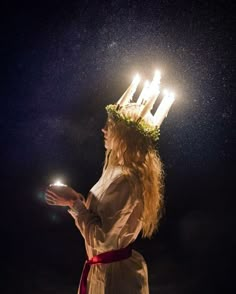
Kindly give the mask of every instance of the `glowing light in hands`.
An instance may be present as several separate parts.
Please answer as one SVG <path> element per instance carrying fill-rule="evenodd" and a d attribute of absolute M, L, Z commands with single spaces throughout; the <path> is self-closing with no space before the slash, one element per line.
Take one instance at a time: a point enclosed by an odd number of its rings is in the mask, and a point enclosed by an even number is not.
<path fill-rule="evenodd" d="M 58 180 L 54 183 L 49 185 L 52 186 L 59 186 L 57 187 L 64 186 L 68 186 L 64 184 L 59 180 Z"/>

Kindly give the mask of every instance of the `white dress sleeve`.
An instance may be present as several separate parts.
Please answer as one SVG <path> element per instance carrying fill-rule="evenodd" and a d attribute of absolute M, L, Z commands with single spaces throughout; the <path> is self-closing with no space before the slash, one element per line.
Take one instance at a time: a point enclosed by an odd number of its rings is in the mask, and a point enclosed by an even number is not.
<path fill-rule="evenodd" d="M 100 252 L 108 251 L 114 249 L 114 242 L 119 239 L 122 229 L 127 225 L 127 221 L 133 213 L 136 207 L 140 209 L 138 198 L 131 195 L 130 190 L 130 186 L 127 180 L 123 175 L 110 184 L 99 203 L 96 215 L 91 211 L 79 200 L 76 201 L 73 207 L 69 212 L 75 220 L 75 223 L 88 245 Z"/>

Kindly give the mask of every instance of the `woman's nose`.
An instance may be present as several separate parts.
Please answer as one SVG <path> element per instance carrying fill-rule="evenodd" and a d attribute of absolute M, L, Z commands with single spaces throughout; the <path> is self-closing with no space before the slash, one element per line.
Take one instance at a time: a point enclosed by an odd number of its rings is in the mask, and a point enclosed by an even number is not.
<path fill-rule="evenodd" d="M 105 135 L 107 131 L 105 128 L 102 128 L 101 130 Z"/>

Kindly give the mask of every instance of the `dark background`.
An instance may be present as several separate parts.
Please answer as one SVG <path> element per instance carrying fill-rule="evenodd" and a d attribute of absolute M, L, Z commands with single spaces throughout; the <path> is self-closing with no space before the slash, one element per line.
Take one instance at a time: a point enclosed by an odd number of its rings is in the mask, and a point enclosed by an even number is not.
<path fill-rule="evenodd" d="M 233 1 L 50 1 L 9 1 L 2 4 L 1 13 L 1 143 L 2 188 L 1 195 L 1 281 L 2 293 L 62 294 L 76 293 L 85 256 L 85 252 L 82 238 L 65 208 L 47 206 L 44 201 L 44 188 L 58 177 L 78 191 L 86 194 L 100 176 L 104 158 L 103 140 L 101 130 L 106 118 L 105 105 L 116 102 L 129 85 L 135 72 L 139 72 L 144 79 L 151 79 L 155 69 L 159 68 L 162 73 L 162 84 L 175 90 L 176 100 L 161 128 L 161 136 L 158 147 L 166 171 L 166 213 L 161 222 L 160 230 L 152 240 L 138 239 L 134 247 L 143 254 L 148 264 L 150 293 L 168 294 L 201 293 L 232 293 L 233 272 L 232 259 L 235 246 L 233 225 L 235 210 L 233 203 L 234 190 L 233 117 L 233 103 L 235 88 L 233 83 L 234 67 L 233 44 Z"/>

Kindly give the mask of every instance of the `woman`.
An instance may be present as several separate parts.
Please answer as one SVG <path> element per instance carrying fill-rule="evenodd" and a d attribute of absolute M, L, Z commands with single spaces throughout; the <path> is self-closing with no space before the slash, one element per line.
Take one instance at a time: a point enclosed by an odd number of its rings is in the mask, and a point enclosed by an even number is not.
<path fill-rule="evenodd" d="M 68 211 L 74 219 L 76 225 L 84 238 L 88 260 L 84 268 L 78 293 L 101 294 L 113 294 L 117 293 L 128 294 L 149 294 L 147 268 L 144 258 L 136 251 L 131 248 L 132 244 L 140 233 L 145 237 L 150 238 L 158 228 L 158 223 L 163 211 L 163 171 L 161 162 L 155 148 L 155 142 L 158 136 L 158 128 L 150 128 L 150 114 L 141 119 L 139 115 L 144 106 L 136 103 L 127 103 L 122 105 L 107 105 L 108 118 L 105 127 L 102 129 L 106 151 L 105 162 L 102 175 L 98 182 L 91 188 L 86 201 L 82 195 L 67 187 L 50 187 L 46 193 L 46 199 L 49 205 L 61 205 L 71 207 Z"/>

